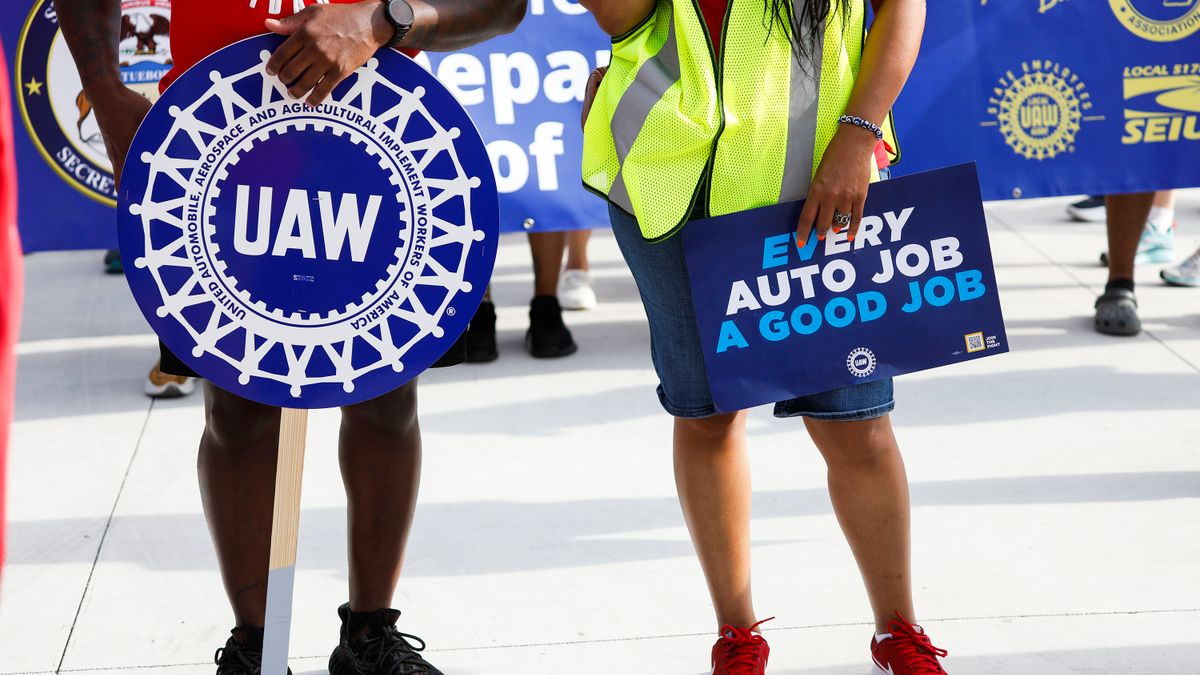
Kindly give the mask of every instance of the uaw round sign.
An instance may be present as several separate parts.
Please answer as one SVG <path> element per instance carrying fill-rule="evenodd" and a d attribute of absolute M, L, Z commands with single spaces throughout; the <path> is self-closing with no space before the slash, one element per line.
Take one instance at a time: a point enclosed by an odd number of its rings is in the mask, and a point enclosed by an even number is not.
<path fill-rule="evenodd" d="M 266 34 L 223 48 L 186 72 L 163 94 L 139 129 L 124 168 L 118 207 L 119 241 L 129 283 L 141 309 L 167 347 L 215 385 L 250 399 L 285 407 L 332 407 L 367 400 L 400 386 L 433 364 L 462 334 L 482 298 L 494 265 L 498 232 L 498 197 L 485 146 L 466 112 L 434 77 L 403 55 L 385 49 L 336 88 L 328 101 L 314 108 L 290 98 L 283 83 L 263 70 L 270 54 L 283 40 Z"/>

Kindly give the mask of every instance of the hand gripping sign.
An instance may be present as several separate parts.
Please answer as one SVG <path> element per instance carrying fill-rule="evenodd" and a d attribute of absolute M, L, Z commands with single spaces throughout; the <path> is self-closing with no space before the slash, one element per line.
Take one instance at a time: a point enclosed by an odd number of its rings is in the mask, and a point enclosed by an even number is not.
<path fill-rule="evenodd" d="M 349 405 L 379 396 L 405 384 L 435 362 L 462 335 L 481 300 L 494 265 L 498 233 L 498 195 L 484 144 L 466 112 L 434 77 L 400 53 L 383 50 L 335 89 L 328 102 L 313 108 L 288 96 L 285 86 L 263 68 L 282 38 L 260 35 L 223 48 L 183 74 L 159 99 L 139 129 L 127 158 L 118 195 L 119 238 L 128 280 L 140 308 L 163 342 L 198 373 L 223 389 L 254 401 L 284 407 L 275 499 L 264 672 L 285 672 L 306 409 Z"/>
<path fill-rule="evenodd" d="M 849 241 L 847 232 L 828 234 L 823 242 L 811 233 L 800 247 L 795 227 L 804 202 L 789 202 L 689 223 L 682 233 L 707 374 L 717 410 L 727 412 L 1006 352 L 1008 348 L 975 166 L 966 164 L 872 184 L 865 205 L 865 215 L 855 240 Z"/>

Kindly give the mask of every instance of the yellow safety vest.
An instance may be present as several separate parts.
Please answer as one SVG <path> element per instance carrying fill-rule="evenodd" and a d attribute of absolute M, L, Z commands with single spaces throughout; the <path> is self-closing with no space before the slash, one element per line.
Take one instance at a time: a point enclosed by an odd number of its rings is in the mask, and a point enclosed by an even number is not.
<path fill-rule="evenodd" d="M 832 3 L 819 48 L 821 73 L 817 82 L 798 60 L 786 31 L 764 19 L 764 0 L 730 0 L 722 32 L 720 60 L 716 59 L 706 26 L 696 0 L 659 0 L 653 12 L 626 34 L 613 38 L 611 63 L 593 103 L 584 127 L 583 180 L 585 186 L 638 218 L 645 239 L 656 242 L 674 234 L 701 205 L 704 213 L 714 216 L 805 197 L 812 175 L 795 175 L 810 165 L 813 173 L 839 124 L 859 69 L 864 38 L 865 0 Z"/>

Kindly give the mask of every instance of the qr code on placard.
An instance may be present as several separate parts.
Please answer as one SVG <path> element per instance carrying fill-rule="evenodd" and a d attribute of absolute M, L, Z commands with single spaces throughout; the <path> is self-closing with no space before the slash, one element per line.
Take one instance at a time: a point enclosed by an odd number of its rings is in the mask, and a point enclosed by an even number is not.
<path fill-rule="evenodd" d="M 977 332 L 975 333 L 964 335 L 966 346 L 966 352 L 971 353 L 985 350 L 985 340 L 982 332 Z"/>

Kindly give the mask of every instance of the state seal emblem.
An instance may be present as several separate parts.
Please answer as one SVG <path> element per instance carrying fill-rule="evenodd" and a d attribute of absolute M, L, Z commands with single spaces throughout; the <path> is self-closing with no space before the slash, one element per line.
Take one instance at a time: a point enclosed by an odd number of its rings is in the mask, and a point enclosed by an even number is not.
<path fill-rule="evenodd" d="M 1093 107 L 1090 95 L 1078 74 L 1057 62 L 1037 60 L 1023 63 L 1019 72 L 1008 71 L 998 82 L 988 103 L 987 113 L 995 119 L 989 125 L 998 126 L 1006 144 L 1016 153 L 1028 159 L 1045 160 L 1074 150 L 1076 138 L 1083 122 L 1091 120 L 1084 114 Z"/>
<path fill-rule="evenodd" d="M 40 154 L 61 178 L 78 191 L 102 203 L 116 205 L 116 188 L 112 168 L 90 103 L 85 95 L 71 54 L 61 34 L 52 0 L 38 0 L 29 14 L 18 41 L 15 73 L 18 102 L 26 128 Z M 158 82 L 172 67 L 169 37 L 171 5 L 169 0 L 126 0 L 121 3 L 122 14 L 119 43 L 120 74 L 124 83 L 153 101 L 158 97 Z"/>
<path fill-rule="evenodd" d="M 498 233 L 498 198 L 486 147 L 465 111 L 433 76 L 404 55 L 386 49 L 338 86 L 326 103 L 313 107 L 289 97 L 285 86 L 265 72 L 265 63 L 282 38 L 264 35 L 223 48 L 186 72 L 164 94 L 140 128 L 124 167 L 118 212 L 118 232 L 129 282 L 141 309 L 163 341 L 199 373 L 224 389 L 257 401 L 292 408 L 344 406 L 381 395 L 410 380 L 438 359 L 466 328 L 485 291 L 494 263 Z"/>

